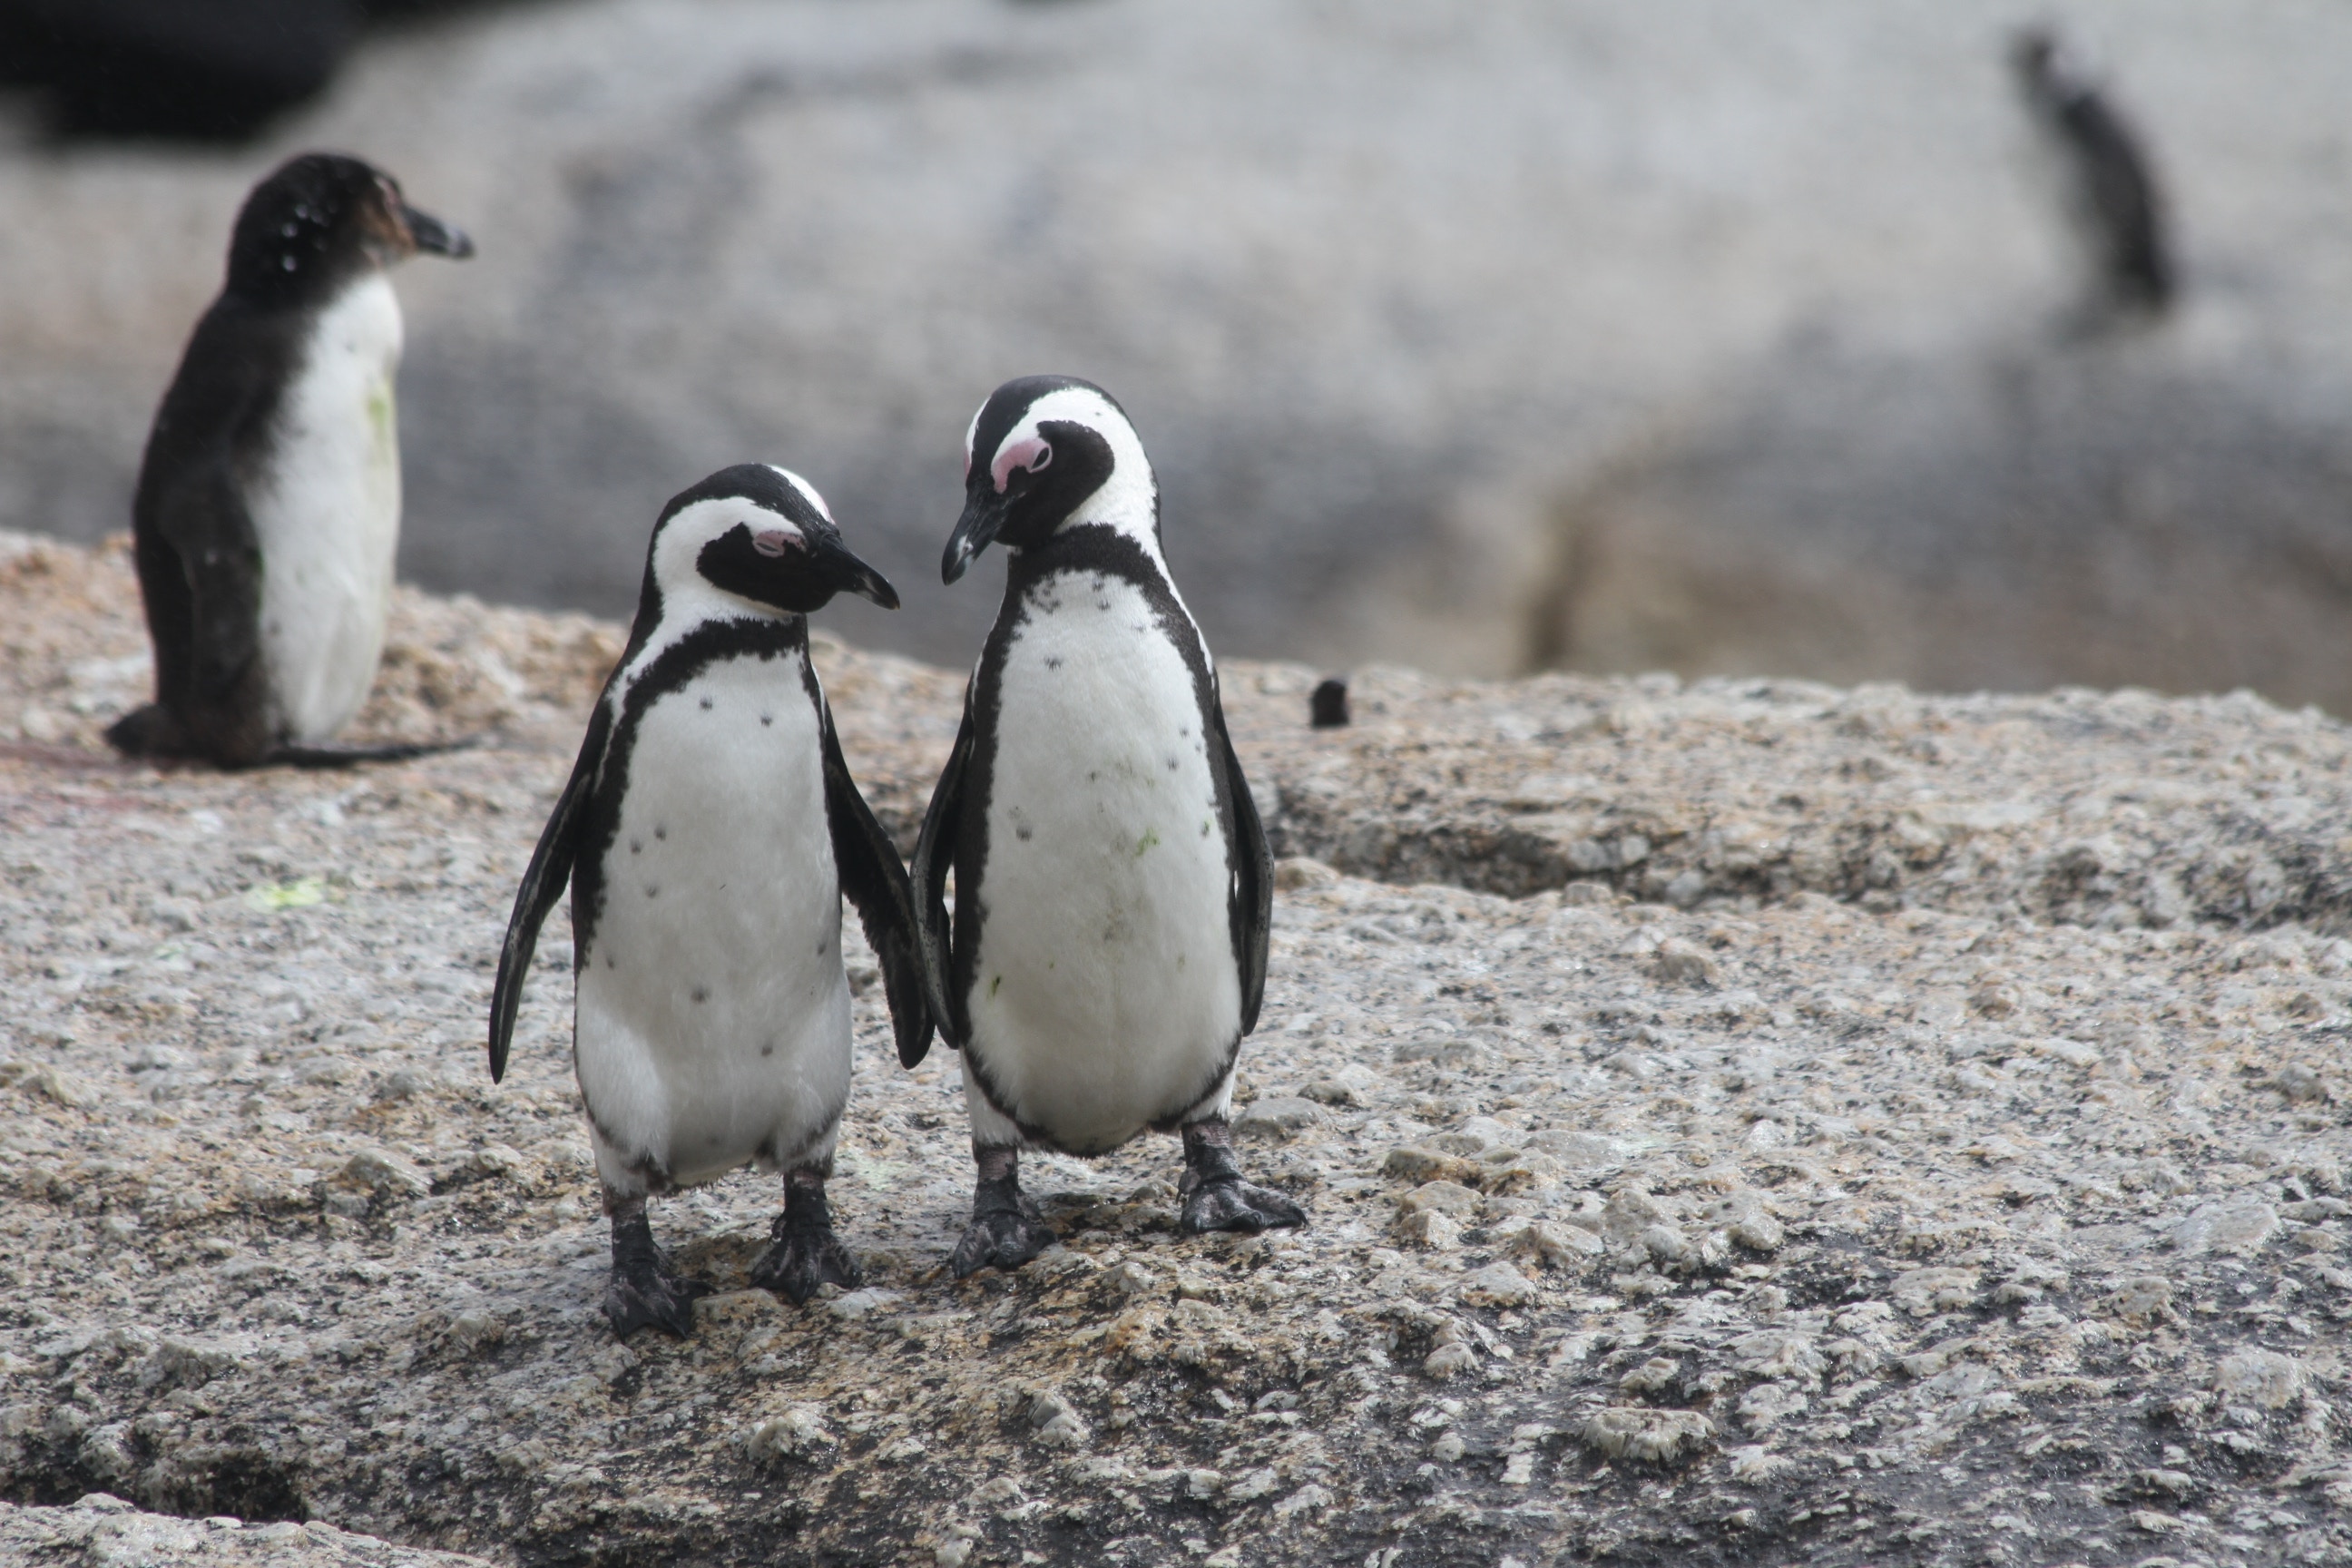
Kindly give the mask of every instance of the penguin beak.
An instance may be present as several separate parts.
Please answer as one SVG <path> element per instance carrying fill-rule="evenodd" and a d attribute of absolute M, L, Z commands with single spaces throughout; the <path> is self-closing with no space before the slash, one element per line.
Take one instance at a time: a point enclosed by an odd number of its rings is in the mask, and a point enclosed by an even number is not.
<path fill-rule="evenodd" d="M 835 535 L 819 536 L 812 550 L 812 559 L 828 583 L 837 590 L 852 592 L 887 610 L 898 610 L 900 601 L 893 586 L 877 572 L 849 551 Z"/>
<path fill-rule="evenodd" d="M 943 583 L 952 584 L 963 574 L 971 560 L 996 539 L 1006 520 L 1012 497 L 985 490 L 971 495 L 943 552 L 941 570 Z"/>
<path fill-rule="evenodd" d="M 475 244 L 464 231 L 436 217 L 403 204 L 402 217 L 417 249 L 459 259 L 475 255 Z"/>

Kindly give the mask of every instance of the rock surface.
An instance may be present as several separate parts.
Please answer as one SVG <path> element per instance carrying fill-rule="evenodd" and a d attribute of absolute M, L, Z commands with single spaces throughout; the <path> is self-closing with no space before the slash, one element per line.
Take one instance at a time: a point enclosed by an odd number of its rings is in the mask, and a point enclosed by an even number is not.
<path fill-rule="evenodd" d="M 16 539 L 0 549 L 0 1542 L 136 1522 L 155 1561 L 208 1561 L 213 1517 L 318 1522 L 424 1549 L 535 1563 L 658 1560 L 971 1563 L 2335 1563 L 2352 1558 L 2352 1463 L 2345 1459 L 2352 942 L 2345 940 L 2352 730 L 2246 700 L 2168 702 L 2133 693 L 1962 700 L 1798 685 L 1544 679 L 1496 687 L 1374 670 L 1357 681 L 1354 729 L 1307 730 L 1308 669 L 1229 662 L 1223 679 L 1237 742 L 1285 851 L 1265 1018 L 1243 1058 L 1247 1163 L 1312 1207 L 1311 1229 L 1262 1238 L 1180 1239 L 1168 1141 L 1027 1167 L 1063 1241 L 1019 1273 L 950 1283 L 939 1267 L 966 1213 L 968 1161 L 951 1058 L 897 1068 L 869 958 L 857 955 L 859 1067 L 834 1204 L 866 1283 L 796 1310 L 741 1284 L 778 1195 L 745 1174 L 657 1205 L 656 1230 L 715 1285 L 692 1340 L 613 1342 L 598 1312 L 605 1240 L 570 1073 L 562 932 L 543 944 L 504 1086 L 487 1082 L 481 1022 L 504 913 L 617 629 L 404 595 L 367 734 L 498 733 L 480 750 L 346 774 L 159 773 L 110 761 L 95 730 L 141 689 L 140 636 L 125 557 Z M 961 677 L 820 640 L 850 763 L 904 835 L 952 737 Z M 400 1561 L 306 1530 L 299 1562 Z M 60 1507 L 100 1491 L 178 1520 Z"/>

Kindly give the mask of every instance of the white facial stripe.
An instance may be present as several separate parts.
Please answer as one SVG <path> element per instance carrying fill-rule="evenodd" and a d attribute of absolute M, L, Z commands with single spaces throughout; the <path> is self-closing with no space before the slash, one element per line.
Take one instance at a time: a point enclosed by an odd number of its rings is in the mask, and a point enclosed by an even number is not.
<path fill-rule="evenodd" d="M 824 500 L 811 484 L 796 473 L 774 465 L 767 465 L 796 490 L 810 505 L 818 515 L 830 522 L 835 521 Z"/>
<path fill-rule="evenodd" d="M 985 412 L 986 405 L 984 404 L 975 413 L 967 426 L 964 437 L 964 479 L 969 482 L 974 457 L 974 448 L 977 428 L 982 414 Z"/>

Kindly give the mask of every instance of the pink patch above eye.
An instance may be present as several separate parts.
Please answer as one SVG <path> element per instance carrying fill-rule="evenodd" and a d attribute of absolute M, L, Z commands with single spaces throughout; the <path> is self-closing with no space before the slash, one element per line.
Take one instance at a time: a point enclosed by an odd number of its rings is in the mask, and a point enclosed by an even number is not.
<path fill-rule="evenodd" d="M 1053 455 L 1050 444 L 1040 437 L 1029 437 L 1009 443 L 999 450 L 992 465 L 992 476 L 995 489 L 1000 494 L 1006 489 L 1013 470 L 1017 467 L 1035 473 L 1048 467 Z"/>
<path fill-rule="evenodd" d="M 763 556 L 774 558 L 782 556 L 793 542 L 791 535 L 781 530 L 757 531 L 752 538 L 753 548 Z"/>

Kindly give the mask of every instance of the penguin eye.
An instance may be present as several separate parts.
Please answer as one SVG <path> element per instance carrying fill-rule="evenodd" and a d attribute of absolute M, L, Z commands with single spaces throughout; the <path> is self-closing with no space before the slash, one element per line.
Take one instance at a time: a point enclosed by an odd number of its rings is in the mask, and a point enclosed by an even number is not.
<path fill-rule="evenodd" d="M 1053 457 L 1053 449 L 1049 444 L 1040 443 L 1027 466 L 1032 473 L 1042 471 L 1049 466 Z"/>

